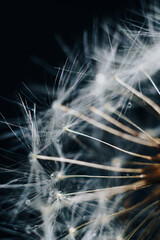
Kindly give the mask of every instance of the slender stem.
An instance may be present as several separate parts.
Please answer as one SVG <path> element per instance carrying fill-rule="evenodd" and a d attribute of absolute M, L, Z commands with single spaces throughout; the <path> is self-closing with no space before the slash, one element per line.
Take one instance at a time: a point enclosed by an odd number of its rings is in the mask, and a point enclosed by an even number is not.
<path fill-rule="evenodd" d="M 150 106 L 160 115 L 160 108 L 156 103 L 146 96 L 144 95 L 140 92 L 133 88 L 125 82 L 124 82 L 119 78 L 116 76 L 114 76 L 114 79 L 127 89 L 138 97 L 144 101 Z"/>
<path fill-rule="evenodd" d="M 97 178 L 112 179 L 135 179 L 144 178 L 147 176 L 144 174 L 140 174 L 142 175 L 127 176 L 102 176 L 86 175 L 63 175 L 59 178 L 61 179 L 70 178 Z"/>
<path fill-rule="evenodd" d="M 157 147 L 157 143 L 156 145 L 147 141 L 141 139 L 128 134 L 122 132 L 110 127 L 103 124 L 79 112 L 74 110 L 75 109 L 68 108 L 68 107 L 63 105 L 59 105 L 59 108 L 63 110 L 64 111 L 68 112 L 73 115 L 80 119 L 81 119 L 94 126 L 105 131 L 122 138 L 136 143 L 151 147 Z"/>
<path fill-rule="evenodd" d="M 145 199 L 144 201 L 141 202 L 127 209 L 123 210 L 119 212 L 114 213 L 110 215 L 104 216 L 103 217 L 92 220 L 81 225 L 76 228 L 75 227 L 76 231 L 83 227 L 87 226 L 88 225 L 97 221 L 101 221 L 101 220 L 109 218 L 116 217 L 131 211 L 146 203 Z M 156 201 L 152 204 L 154 205 L 160 202 L 158 201 Z"/>
<path fill-rule="evenodd" d="M 128 154 L 133 156 L 149 160 L 152 160 L 153 158 L 152 156 L 144 155 L 128 151 L 124 149 L 118 147 L 109 143 L 96 138 L 91 136 L 87 135 L 86 134 L 75 131 L 68 128 L 65 128 L 65 130 L 76 134 L 82 136 L 86 137 L 99 142 L 104 144 L 115 149 Z"/>
<path fill-rule="evenodd" d="M 137 132 L 139 138 L 145 139 L 143 138 L 146 136 L 156 143 L 159 145 L 160 143 L 160 141 L 159 141 L 151 136 L 145 131 L 136 124 L 121 113 L 120 112 L 116 110 L 112 107 L 114 114 L 121 118 L 136 128 L 144 134 L 145 136 L 144 136 L 141 134 Z M 106 103 L 105 108 L 109 111 L 111 111 L 110 108 L 107 107 L 107 105 Z"/>
<path fill-rule="evenodd" d="M 122 168 L 110 166 L 102 165 L 100 164 L 87 162 L 73 159 L 69 159 L 60 157 L 49 156 L 39 155 L 35 155 L 34 157 L 40 160 L 48 160 L 52 161 L 68 163 L 73 164 L 80 165 L 82 166 L 94 168 L 104 170 L 117 172 L 132 173 L 143 173 L 143 169 L 138 169 L 126 168 Z M 144 176 L 143 174 L 142 176 Z"/>
<path fill-rule="evenodd" d="M 160 91 L 159 90 L 151 77 L 144 69 L 141 69 L 141 72 L 144 73 L 144 74 L 150 81 L 159 95 L 160 95 Z"/>
<path fill-rule="evenodd" d="M 127 132 L 132 135 L 137 136 L 138 134 L 138 132 L 131 128 L 123 124 L 112 117 L 106 113 L 103 112 L 93 106 L 89 107 L 89 109 L 94 113 L 100 116 L 114 125 L 126 132 Z"/>

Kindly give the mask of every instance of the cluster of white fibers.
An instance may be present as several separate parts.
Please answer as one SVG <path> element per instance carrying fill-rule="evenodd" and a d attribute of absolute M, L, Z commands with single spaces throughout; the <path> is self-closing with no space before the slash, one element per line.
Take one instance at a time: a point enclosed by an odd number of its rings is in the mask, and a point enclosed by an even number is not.
<path fill-rule="evenodd" d="M 110 34 L 108 27 L 104 26 L 103 42 L 96 36 L 96 45 L 91 44 L 86 40 L 85 46 L 91 54 L 86 57 L 90 64 L 83 65 L 77 70 L 77 61 L 76 57 L 70 68 L 68 62 L 57 74 L 55 85 L 50 87 L 36 86 L 40 95 L 35 91 L 28 90 L 27 94 L 32 96 L 32 103 L 27 103 L 24 96 L 20 96 L 19 104 L 24 113 L 24 118 L 11 123 L 4 119 L 3 121 L 11 131 L 2 137 L 8 139 L 14 137 L 16 143 L 11 150 L 14 154 L 13 165 L 2 167 L 3 174 L 11 174 L 11 179 L 6 183 L 0 185 L 2 193 L 1 198 L 1 204 L 3 221 L 0 228 L 16 236 L 16 239 L 65 240 L 69 239 L 86 240 L 159 239 L 160 233 L 158 226 L 160 211 L 159 207 L 160 199 L 159 183 L 160 179 L 159 155 L 160 143 L 159 120 L 160 116 L 159 97 L 160 93 L 159 89 L 160 51 L 160 9 L 155 3 L 145 15 L 139 15 L 144 23 L 127 22 L 125 27 L 117 26 L 115 34 Z M 44 108 L 41 103 L 46 94 L 50 103 Z M 36 106 L 37 99 L 41 106 Z"/>

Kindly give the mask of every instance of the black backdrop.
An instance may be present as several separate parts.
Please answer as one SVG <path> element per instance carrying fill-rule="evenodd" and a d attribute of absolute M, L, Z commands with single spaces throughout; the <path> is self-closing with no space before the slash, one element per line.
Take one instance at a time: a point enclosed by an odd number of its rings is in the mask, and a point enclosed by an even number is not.
<path fill-rule="evenodd" d="M 12 98 L 14 95 L 13 93 L 17 91 L 21 88 L 21 82 L 31 82 L 35 78 L 43 81 L 44 80 L 39 68 L 31 61 L 31 57 L 35 56 L 45 61 L 53 66 L 59 66 L 59 64 L 64 63 L 67 57 L 63 52 L 60 45 L 56 42 L 55 35 L 58 34 L 68 46 L 72 49 L 78 39 L 82 40 L 83 31 L 86 29 L 92 29 L 94 17 L 100 19 L 111 17 L 114 21 L 124 17 L 126 8 L 131 8 L 138 9 L 139 5 L 137 0 L 123 0 L 85 1 L 64 1 L 30 0 L 0 0 L 0 56 L 1 60 L 0 71 L 0 96 Z M 13 114 L 10 108 L 9 113 L 7 102 L 1 101 L 1 111 L 4 115 L 9 114 Z"/>

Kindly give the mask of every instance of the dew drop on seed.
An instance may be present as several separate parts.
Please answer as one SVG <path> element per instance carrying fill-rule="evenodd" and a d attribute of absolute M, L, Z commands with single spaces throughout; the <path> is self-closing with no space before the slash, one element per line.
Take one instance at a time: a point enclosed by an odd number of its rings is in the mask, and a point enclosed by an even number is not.
<path fill-rule="evenodd" d="M 35 225 L 34 228 L 34 230 L 37 230 L 39 226 L 37 225 Z"/>
<path fill-rule="evenodd" d="M 32 231 L 32 227 L 29 225 L 27 225 L 25 229 L 25 230 L 27 234 L 31 234 Z"/>
<path fill-rule="evenodd" d="M 28 173 L 26 171 L 24 174 L 24 177 L 28 177 Z"/>
<path fill-rule="evenodd" d="M 130 101 L 128 104 L 128 108 L 131 108 L 132 107 L 132 103 Z"/>
<path fill-rule="evenodd" d="M 28 198 L 26 201 L 26 205 L 30 206 L 31 204 L 31 202 Z"/>
<path fill-rule="evenodd" d="M 39 177 L 35 177 L 35 181 L 38 182 L 39 182 Z"/>
<path fill-rule="evenodd" d="M 54 191 L 52 191 L 49 193 L 49 194 L 51 198 L 54 194 Z"/>
<path fill-rule="evenodd" d="M 54 173 L 53 173 L 49 176 L 52 178 L 54 178 Z"/>

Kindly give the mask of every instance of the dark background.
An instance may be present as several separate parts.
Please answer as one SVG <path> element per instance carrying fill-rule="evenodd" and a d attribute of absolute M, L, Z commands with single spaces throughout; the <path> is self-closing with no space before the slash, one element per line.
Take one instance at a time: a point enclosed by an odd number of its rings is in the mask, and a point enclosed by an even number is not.
<path fill-rule="evenodd" d="M 82 42 L 84 30 L 92 31 L 94 19 L 98 19 L 100 21 L 108 18 L 113 20 L 113 22 L 118 22 L 122 19 L 124 19 L 127 8 L 139 10 L 140 8 L 139 0 L 131 0 L 91 1 L 86 1 L 85 3 L 82 1 L 48 1 L 44 0 L 40 1 L 31 0 L 29 1 L 21 0 L 17 1 L 11 0 L 0 0 L 0 58 L 1 62 L 0 67 L 0 111 L 7 119 L 18 116 L 10 101 L 14 100 L 16 95 L 23 87 L 22 81 L 23 82 L 28 85 L 29 83 L 36 82 L 45 83 L 47 75 L 46 74 L 47 68 L 40 66 L 32 60 L 37 58 L 45 62 L 48 66 L 57 67 L 62 66 L 65 62 L 67 57 L 63 51 L 61 46 L 56 39 L 56 35 L 60 36 L 67 46 L 72 49 L 78 41 Z M 1 236 L 5 234 L 0 231 L 0 239 L 5 239 Z M 5 159 L 6 165 L 7 163 L 7 159 Z M 8 237 L 6 233 L 4 237 Z"/>
<path fill-rule="evenodd" d="M 61 45 L 56 41 L 56 36 L 59 35 L 66 45 L 72 49 L 75 45 L 77 41 L 82 42 L 84 30 L 92 31 L 94 19 L 98 19 L 99 21 L 110 18 L 115 22 L 125 18 L 126 8 L 139 10 L 140 6 L 137 0 L 133 0 L 91 1 L 53 1 L 41 0 L 37 1 L 33 0 L 4 0 L 0 0 L 0 58 L 1 62 L 0 67 L 0 93 L 1 99 L 0 110 L 7 118 L 14 114 L 10 105 L 11 104 L 1 98 L 14 99 L 14 94 L 22 88 L 22 82 L 27 83 L 38 81 L 44 85 L 45 79 L 45 69 L 41 68 L 32 61 L 33 57 L 37 57 L 53 67 L 58 67 L 65 63 L 67 57 L 64 53 Z"/>

